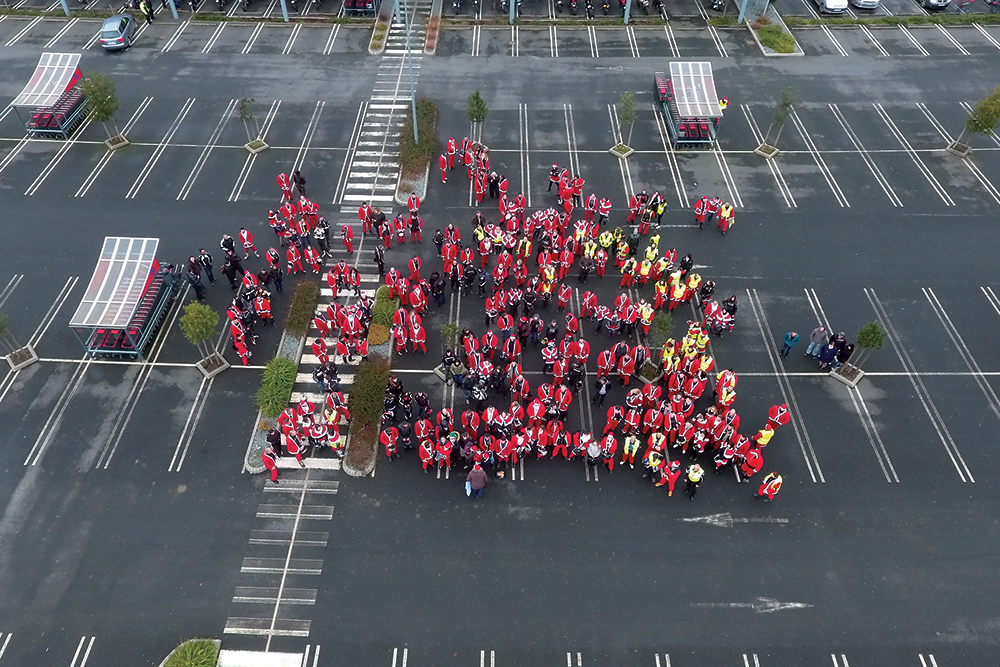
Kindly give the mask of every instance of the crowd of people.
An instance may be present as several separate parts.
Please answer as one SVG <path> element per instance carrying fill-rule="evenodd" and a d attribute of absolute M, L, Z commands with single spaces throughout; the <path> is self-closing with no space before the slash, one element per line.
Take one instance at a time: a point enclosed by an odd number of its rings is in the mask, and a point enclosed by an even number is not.
<path fill-rule="evenodd" d="M 432 237 L 442 266 L 423 279 L 421 258 L 415 256 L 402 271 L 384 266 L 384 255 L 376 250 L 375 261 L 391 293 L 401 300 L 392 331 L 396 352 L 427 351 L 421 319 L 431 297 L 442 306 L 446 284 L 463 297 L 474 293 L 484 301 L 483 334 L 463 329 L 456 348 L 446 350 L 440 362 L 446 379 L 464 392 L 467 410 L 433 409 L 425 393 L 410 394 L 395 376 L 386 388 L 380 442 L 389 461 L 414 448 L 424 470 L 460 465 L 469 470 L 469 490 L 480 496 L 488 469 L 499 475 L 525 458 L 582 459 L 591 467 L 641 464 L 644 477 L 671 493 L 683 472 L 686 493 L 693 500 L 706 469 L 736 468 L 740 481 L 752 479 L 763 467 L 762 450 L 789 416 L 786 405 L 774 406 L 765 424 L 750 437 L 742 435 L 735 407 L 737 375 L 730 369 L 717 370 L 707 347 L 710 335 L 733 330 L 737 309 L 735 294 L 721 303 L 714 299 L 715 284 L 696 273 L 690 253 L 678 258 L 676 248 L 660 249 L 660 234 L 649 235 L 654 221 L 659 226 L 667 204 L 658 193 L 639 192 L 631 198 L 626 223 L 632 230 L 608 229 L 612 201 L 595 193 L 584 198 L 584 180 L 553 164 L 548 189 L 557 188 L 557 206 L 528 213 L 521 193 L 508 200 L 507 179 L 490 170 L 488 154 L 478 144 L 450 139 L 439 161 L 444 183 L 456 162 L 464 168 L 480 203 L 488 196 L 497 200 L 497 223 L 481 212 L 471 220 L 471 239 L 451 223 Z M 566 424 L 574 399 L 590 391 L 585 374 L 592 349 L 583 332 L 585 321 L 612 340 L 596 357 L 596 377 L 591 402 L 602 406 L 613 377 L 626 388 L 650 361 L 659 376 L 654 382 L 629 390 L 623 404 L 610 406 L 602 433 L 570 430 Z M 683 337 L 665 342 L 652 359 L 646 344 L 656 310 L 674 310 L 685 302 L 696 305 Z M 575 266 L 577 284 L 584 284 L 592 273 L 603 279 L 610 260 L 619 271 L 621 292 L 612 304 L 601 304 L 589 289 L 576 302 L 568 279 Z M 544 378 L 533 391 L 520 362 L 529 346 L 539 348 Z M 394 224 L 397 244 L 406 242 L 400 229 L 422 228 L 418 201 L 410 196 L 409 217 Z M 733 206 L 708 200 L 712 214 L 720 213 L 720 229 L 727 230 L 734 220 Z M 774 472 L 758 487 L 758 494 L 771 501 L 782 482 Z M 548 323 L 538 310 L 554 301 L 559 315 Z M 695 413 L 695 404 L 712 387 L 710 404 Z M 701 201 L 695 215 L 700 225 L 709 217 Z M 372 211 L 364 205 L 358 214 L 364 224 Z M 646 285 L 653 285 L 651 300 L 641 293 Z M 690 459 L 686 468 L 671 452 Z M 583 206 L 583 217 L 574 220 L 574 209 Z M 491 397 L 501 397 L 501 407 L 490 405 Z M 391 240 L 373 226 L 388 248 Z"/>

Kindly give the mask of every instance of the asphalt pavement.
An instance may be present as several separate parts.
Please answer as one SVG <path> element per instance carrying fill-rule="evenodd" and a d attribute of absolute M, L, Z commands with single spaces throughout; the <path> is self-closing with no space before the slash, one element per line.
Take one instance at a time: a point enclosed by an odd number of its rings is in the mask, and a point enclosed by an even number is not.
<path fill-rule="evenodd" d="M 535 209 L 555 203 L 544 187 L 551 163 L 581 171 L 589 191 L 613 200 L 612 225 L 623 224 L 628 194 L 656 189 L 668 199 L 660 245 L 692 253 L 701 274 L 741 301 L 734 332 L 711 342 L 716 362 L 739 373 L 737 408 L 749 433 L 774 403 L 789 402 L 794 417 L 765 450 L 765 467 L 782 471 L 786 484 L 774 504 L 763 506 L 731 475 L 710 475 L 694 502 L 653 487 L 628 468 L 591 475 L 581 462 L 528 461 L 502 480 L 492 478 L 480 503 L 465 498 L 461 475 L 424 474 L 412 452 L 361 480 L 333 471 L 285 472 L 277 492 L 240 469 L 256 416 L 251 400 L 263 365 L 277 347 L 279 331 L 265 332 L 249 369 L 236 367 L 207 382 L 193 366 L 198 355 L 170 319 L 151 365 L 88 362 L 67 326 L 105 235 L 158 236 L 161 261 L 179 261 L 245 226 L 268 248 L 267 209 L 277 205 L 276 173 L 300 163 L 324 215 L 351 214 L 357 206 L 344 196 L 367 192 L 356 174 L 362 117 L 372 112 L 381 59 L 366 56 L 367 30 L 346 26 L 286 28 L 156 21 L 125 54 L 86 50 L 96 24 L 39 22 L 0 52 L 0 94 L 10 100 L 21 90 L 41 50 L 82 50 L 84 71 L 102 71 L 116 80 L 131 145 L 108 158 L 100 125 L 88 125 L 71 144 L 26 140 L 14 113 L 0 117 L 0 185 L 8 242 L 0 282 L 0 302 L 15 335 L 34 344 L 43 361 L 0 382 L 0 437 L 7 455 L 0 467 L 0 665 L 156 664 L 181 637 L 221 637 L 225 648 L 305 653 L 302 665 L 577 665 L 991 665 L 996 663 L 994 472 L 997 398 L 993 225 L 1000 202 L 1000 143 L 977 136 L 972 157 L 962 161 L 941 150 L 961 130 L 965 108 L 990 91 L 999 34 L 994 27 L 925 29 L 899 30 L 796 30 L 807 57 L 764 60 L 741 31 L 695 29 L 701 9 L 687 2 L 665 29 L 446 28 L 437 55 L 420 60 L 417 91 L 438 101 L 440 141 L 469 134 L 464 100 L 478 86 L 491 109 L 482 131 L 492 162 Z M 678 57 L 712 61 L 718 92 L 730 99 L 717 151 L 667 151 L 648 92 L 653 74 Z M 803 357 L 804 342 L 783 362 L 774 347 L 788 328 L 806 335 L 818 322 L 849 334 L 875 318 L 887 325 L 891 339 L 864 365 L 869 374 L 856 391 L 834 382 Z M 468 237 L 476 208 L 495 215 L 495 202 L 476 207 L 467 180 L 457 169 L 443 185 L 433 164 L 423 210 L 425 243 L 392 248 L 386 259 L 399 268 L 419 252 L 426 274 L 439 267 L 429 237 L 451 221 Z M 452 321 L 483 334 L 482 301 L 449 295 L 425 317 L 430 353 L 393 359 L 403 383 L 460 412 L 466 401 L 428 372 L 438 361 L 441 325 Z M 782 153 L 769 165 L 752 153 L 784 87 L 795 86 L 801 98 L 778 143 Z M 691 225 L 691 205 L 705 193 L 734 202 L 738 222 L 727 236 Z M 616 103 L 626 89 L 639 100 L 630 158 L 622 163 L 606 151 L 619 137 Z M 250 96 L 271 148 L 252 160 L 242 147 L 247 135 L 232 105 Z M 590 383 L 570 412 L 570 427 L 603 429 L 603 410 L 624 397 L 617 382 L 603 407 L 589 405 Z M 609 304 L 620 291 L 611 272 L 584 285 Z M 0 20 L 0 44 L 17 38 L 29 21 Z M 542 376 L 539 355 L 530 349 L 522 362 L 534 387 Z M 224 281 L 209 289 L 209 304 L 223 311 L 230 292 Z M 373 271 L 368 240 L 354 259 L 367 275 Z M 610 342 L 584 325 L 594 356 Z"/>

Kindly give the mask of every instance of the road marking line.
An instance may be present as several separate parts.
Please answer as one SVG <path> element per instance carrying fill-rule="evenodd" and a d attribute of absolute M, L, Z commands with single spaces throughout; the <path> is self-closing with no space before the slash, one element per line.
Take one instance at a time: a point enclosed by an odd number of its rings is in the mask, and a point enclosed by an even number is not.
<path fill-rule="evenodd" d="M 849 395 L 887 482 L 894 482 L 899 483 L 899 479 L 871 414 L 858 387 L 847 387 Z M 825 325 L 830 332 L 835 331 L 821 305 L 815 290 L 811 288 L 805 288 L 805 294 L 810 306 L 817 321 Z"/>
<path fill-rule="evenodd" d="M 62 419 L 69 404 L 78 391 L 89 364 L 83 363 L 75 368 L 68 383 L 61 393 L 52 411 L 43 426 L 23 464 L 25 466 L 35 466 L 39 463 Z"/>
<path fill-rule="evenodd" d="M 14 274 L 8 283 L 0 293 L 0 308 L 4 305 L 11 295 L 13 291 L 19 284 L 24 277 L 24 274 Z"/>
<path fill-rule="evenodd" d="M 10 164 L 27 144 L 30 139 L 29 135 L 25 134 L 8 154 L 0 162 L 0 174 Z"/>
<path fill-rule="evenodd" d="M 209 53 L 228 23 L 224 22 L 225 21 L 219 23 L 219 24 L 206 44 L 202 49 L 200 53 L 204 54 Z M 263 23 L 258 24 L 258 28 L 262 27 Z"/>
<path fill-rule="evenodd" d="M 125 196 L 126 199 L 134 199 L 151 172 L 162 155 L 165 149 L 187 115 L 192 107 L 196 99 L 192 97 L 187 99 L 177 116 L 169 127 L 167 132 L 146 163 L 130 189 Z"/>
<path fill-rule="evenodd" d="M 43 319 L 27 343 L 32 346 L 37 346 L 43 336 L 47 331 L 52 322 L 77 283 L 80 277 L 69 277 L 56 299 L 50 307 Z"/>
<path fill-rule="evenodd" d="M 33 19 L 12 38 L 4 46 L 10 47 L 16 43 L 36 25 L 43 19 L 39 16 Z"/>
<path fill-rule="evenodd" d="M 12 633 L 8 633 L 3 643 L 0 647 L 0 658 L 1 660 L 6 650 L 12 636 Z M 2 633 L 0 633 L 0 636 L 2 636 Z"/>
<path fill-rule="evenodd" d="M 880 186 L 895 207 L 903 207 L 902 202 L 876 164 L 841 112 L 836 104 L 829 104 L 828 106 L 838 122 Z"/>
<path fill-rule="evenodd" d="M 238 200 L 249 174 L 252 169 L 259 154 L 252 154 L 247 156 L 244 166 L 229 196 L 228 201 L 233 202 Z M 274 100 L 265 118 L 261 134 L 259 138 L 263 142 L 281 104 L 281 100 Z"/>
<path fill-rule="evenodd" d="M 302 28 L 302 24 L 298 22 L 293 28 L 284 48 L 282 52 L 283 55 L 287 55 L 290 54 L 294 44 Z"/>
<path fill-rule="evenodd" d="M 339 33 L 340 28 L 340 24 L 335 24 L 331 30 L 330 34 L 322 52 L 322 55 L 327 56 L 331 54 L 334 44 Z"/>
<path fill-rule="evenodd" d="M 317 101 L 316 105 L 307 127 L 301 144 L 292 165 L 290 173 L 299 169 L 302 165 L 305 155 L 309 148 L 318 125 L 319 119 L 325 107 L 325 101 Z"/>
<path fill-rule="evenodd" d="M 900 144 L 909 155 L 913 162 L 931 185 L 945 204 L 948 206 L 955 206 L 955 203 L 947 192 L 910 144 L 880 103 L 874 103 L 873 105 L 876 111 Z"/>
<path fill-rule="evenodd" d="M 675 36 L 673 32 L 672 27 L 668 22 L 664 27 L 664 29 L 671 53 L 671 57 L 678 58 L 681 56 L 677 45 Z"/>
<path fill-rule="evenodd" d="M 1000 205 L 1000 192 L 989 180 L 986 176 L 972 160 L 966 155 L 962 160 L 991 197 Z M 917 106 L 931 123 L 942 137 L 950 145 L 953 141 L 951 135 L 946 131 L 942 125 L 923 103 L 917 103 Z M 968 103 L 963 102 L 959 104 L 967 111 L 971 113 L 972 109 Z M 1000 144 L 995 134 L 993 137 L 994 142 Z"/>
<path fill-rule="evenodd" d="M 253 31 L 247 42 L 241 51 L 241 54 L 248 54 L 252 48 L 257 39 L 261 33 L 264 27 L 265 23 L 258 23 L 258 24 Z"/>
<path fill-rule="evenodd" d="M 98 162 L 73 197 L 81 197 L 86 195 L 92 185 L 116 152 L 109 149 Z M 152 101 L 153 97 L 146 97 L 123 128 L 121 133 L 124 135 L 132 128 Z"/>
<path fill-rule="evenodd" d="M 813 482 L 826 482 L 810 438 L 793 390 L 782 365 L 778 363 L 773 342 L 766 332 L 771 330 L 756 290 L 747 288 L 747 295 L 768 355 L 769 360 L 778 383 L 784 401 L 789 407 L 791 415 L 791 422 L 810 476 Z"/>
<path fill-rule="evenodd" d="M 185 200 L 190 192 L 194 184 L 199 176 L 216 144 L 237 105 L 237 100 L 234 98 L 229 101 L 208 142 L 203 149 L 176 198 L 176 200 Z"/>
<path fill-rule="evenodd" d="M 764 160 L 768 165 L 779 189 L 786 203 L 786 207 L 797 207 L 795 200 L 775 160 Z M 764 139 L 748 105 L 740 105 L 744 115 L 753 134 L 756 142 L 759 144 L 764 144 Z"/>
<path fill-rule="evenodd" d="M 949 430 L 922 380 L 916 372 L 916 367 L 891 321 L 880 299 L 872 288 L 864 288 L 864 292 L 876 314 L 877 319 L 886 331 L 893 348 L 905 370 L 913 372 L 908 374 L 911 384 L 953 464 L 963 482 L 976 482 L 951 435 Z"/>
<path fill-rule="evenodd" d="M 161 53 L 169 52 L 176 43 L 178 39 L 188 26 L 192 20 L 188 19 L 180 24 L 174 34 L 170 37 L 161 50 Z"/>
<path fill-rule="evenodd" d="M 82 135 L 84 131 L 92 123 L 92 118 L 87 118 L 74 134 L 74 135 L 69 141 L 64 143 L 35 180 L 24 193 L 27 197 L 36 193 L 39 188 L 72 147 Z"/>
<path fill-rule="evenodd" d="M 675 190 L 678 197 L 678 201 L 682 208 L 689 209 L 690 205 L 679 166 L 671 144 L 667 139 L 668 132 L 664 125 L 665 121 L 661 117 L 659 111 L 654 104 L 653 109 L 654 120 L 657 126 L 663 148 L 675 187 Z"/>
<path fill-rule="evenodd" d="M 73 18 L 46 43 L 43 48 L 50 48 L 56 44 L 79 20 L 79 18 Z"/>
<path fill-rule="evenodd" d="M 980 25 L 976 23 L 971 24 L 993 45 L 1000 50 L 1000 42 L 996 39 Z"/>
<path fill-rule="evenodd" d="M 722 175 L 724 179 L 731 198 L 737 207 L 742 208 L 743 204 L 741 197 L 722 150 L 717 141 L 713 148 L 713 152 Z"/>
<path fill-rule="evenodd" d="M 792 121 L 806 145 L 813 159 L 841 207 L 850 207 L 850 204 L 829 168 L 798 115 L 796 110 L 793 109 L 791 115 Z"/>
<path fill-rule="evenodd" d="M 641 57 L 638 45 L 633 26 L 630 25 L 626 27 L 626 31 L 631 51 L 634 58 L 639 58 Z"/>

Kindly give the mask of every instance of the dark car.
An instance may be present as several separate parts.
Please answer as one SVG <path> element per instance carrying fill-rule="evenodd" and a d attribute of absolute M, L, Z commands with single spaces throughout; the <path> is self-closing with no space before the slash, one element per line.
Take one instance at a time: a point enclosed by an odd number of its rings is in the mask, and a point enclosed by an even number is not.
<path fill-rule="evenodd" d="M 131 14 L 123 13 L 105 19 L 100 32 L 100 45 L 107 50 L 119 50 L 129 48 L 132 44 L 137 28 L 137 22 Z"/>

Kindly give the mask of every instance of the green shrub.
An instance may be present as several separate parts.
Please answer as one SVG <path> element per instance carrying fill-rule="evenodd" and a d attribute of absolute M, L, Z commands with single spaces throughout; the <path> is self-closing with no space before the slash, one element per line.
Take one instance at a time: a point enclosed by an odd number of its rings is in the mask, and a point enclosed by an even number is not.
<path fill-rule="evenodd" d="M 215 667 L 218 659 L 216 646 L 208 639 L 192 639 L 180 645 L 166 663 L 166 667 Z"/>
<path fill-rule="evenodd" d="M 383 407 L 384 395 L 390 373 L 390 363 L 379 354 L 372 354 L 367 361 L 361 363 L 358 367 L 348 399 L 348 406 L 351 413 L 350 444 L 346 455 L 347 463 L 358 469 L 366 468 L 376 455 L 377 440 Z"/>
<path fill-rule="evenodd" d="M 790 53 L 794 52 L 795 42 L 794 38 L 790 35 L 784 32 L 779 26 L 771 24 L 762 26 L 757 32 L 759 38 L 762 44 L 778 53 Z"/>
<path fill-rule="evenodd" d="M 256 405 L 266 417 L 276 417 L 288 406 L 297 372 L 297 365 L 290 360 L 282 358 L 273 358 L 268 362 L 262 377 L 260 386 L 256 395 Z"/>
<path fill-rule="evenodd" d="M 301 283 L 297 286 L 291 301 L 285 327 L 289 332 L 304 337 L 308 331 L 316 310 L 320 293 L 320 285 L 316 282 L 309 281 Z"/>
<path fill-rule="evenodd" d="M 391 291 L 387 285 L 381 285 L 376 291 L 375 297 L 376 301 L 395 301 L 395 298 L 391 296 Z"/>
<path fill-rule="evenodd" d="M 710 26 L 734 26 L 738 25 L 738 17 L 729 15 L 724 16 L 711 17 L 708 22 Z"/>
<path fill-rule="evenodd" d="M 372 322 L 387 328 L 391 328 L 393 321 L 393 317 L 397 309 L 397 304 L 395 300 L 389 301 L 377 301 L 373 307 Z"/>
<path fill-rule="evenodd" d="M 406 112 L 399 145 L 401 170 L 405 178 L 413 179 L 422 177 L 427 166 L 438 153 L 437 124 L 438 111 L 435 102 L 426 98 L 419 98 L 416 102 L 416 112 L 419 143 L 414 142 L 413 121 L 412 113 Z"/>
<path fill-rule="evenodd" d="M 669 312 L 661 311 L 657 311 L 653 319 L 650 329 L 648 340 L 648 346 L 652 352 L 660 349 L 663 345 L 671 336 L 673 326 L 672 317 Z"/>

